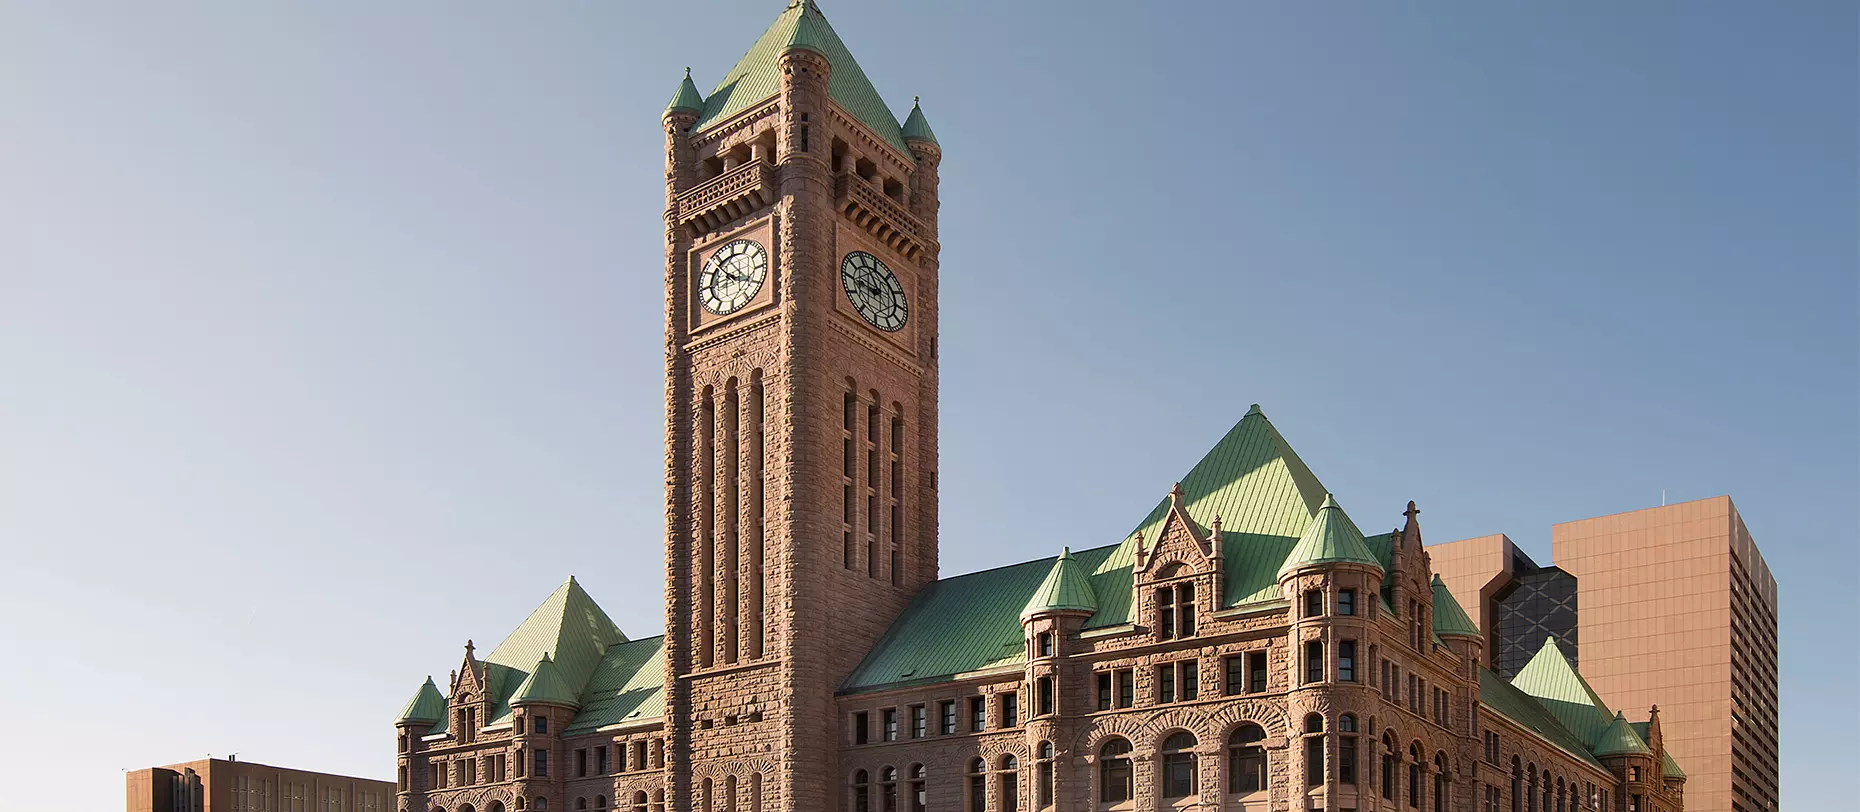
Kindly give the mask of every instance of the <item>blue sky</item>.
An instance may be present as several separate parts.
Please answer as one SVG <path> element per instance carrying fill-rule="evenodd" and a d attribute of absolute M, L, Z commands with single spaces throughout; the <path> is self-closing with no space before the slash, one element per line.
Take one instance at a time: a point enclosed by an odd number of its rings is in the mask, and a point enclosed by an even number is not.
<path fill-rule="evenodd" d="M 1731 493 L 1782 585 L 1783 797 L 1796 809 L 1843 805 L 1854 708 L 1858 380 L 1855 11 L 1847 4 L 878 3 L 837 0 L 824 9 L 895 110 L 918 94 L 947 152 L 943 168 L 942 539 L 946 575 L 1118 540 L 1249 404 L 1257 401 L 1364 528 L 1392 527 L 1413 498 L 1433 542 L 1503 531 L 1545 560 L 1552 522 Z M 113 807 L 124 769 L 214 755 L 390 777 L 392 715 L 424 677 L 456 667 L 465 638 L 493 642 L 572 572 L 631 635 L 658 633 L 661 595 L 660 112 L 686 64 L 707 89 L 781 9 L 775 0 L 662 3 L 0 2 L 0 561 L 0 649 L 10 654 L 0 714 L 29 735 L 0 739 L 0 759 L 35 773 L 8 796 L 21 807 Z"/>

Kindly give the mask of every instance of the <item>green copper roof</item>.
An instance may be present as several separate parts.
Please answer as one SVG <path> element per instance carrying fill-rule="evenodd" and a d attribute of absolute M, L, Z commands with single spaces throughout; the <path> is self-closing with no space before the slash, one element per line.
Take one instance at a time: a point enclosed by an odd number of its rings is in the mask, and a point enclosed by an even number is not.
<path fill-rule="evenodd" d="M 937 140 L 922 110 L 918 101 L 914 98 L 912 109 L 902 127 L 902 136 L 905 141 L 925 141 L 936 145 Z"/>
<path fill-rule="evenodd" d="M 1484 706 L 1543 737 L 1548 742 L 1598 767 L 1602 766 L 1590 753 L 1587 744 L 1563 726 L 1554 715 L 1531 696 L 1519 690 L 1499 676 L 1481 666 L 1478 670 L 1480 685 L 1479 701 Z"/>
<path fill-rule="evenodd" d="M 446 699 L 438 690 L 430 675 L 418 690 L 414 696 L 404 707 L 397 719 L 397 723 L 421 722 L 436 723 L 445 717 Z"/>
<path fill-rule="evenodd" d="M 697 88 L 691 76 L 690 70 L 687 66 L 684 78 L 665 109 L 667 113 L 675 111 L 687 111 L 699 114 L 703 112 L 705 105 L 704 98 Z"/>
<path fill-rule="evenodd" d="M 508 700 L 511 705 L 528 702 L 542 702 L 566 705 L 577 705 L 577 693 L 566 684 L 549 656 L 546 653 Z"/>
<path fill-rule="evenodd" d="M 1611 723 L 1603 732 L 1595 743 L 1593 749 L 1594 754 L 1598 756 L 1637 755 L 1651 755 L 1652 751 L 1630 725 L 1621 713 L 1617 711 Z"/>
<path fill-rule="evenodd" d="M 587 683 L 609 647 L 624 642 L 625 636 L 571 576 L 485 658 L 485 669 L 496 701 L 488 725 L 500 722 L 509 716 L 509 698 L 529 675 L 529 670 L 549 654 L 559 677 L 571 696 L 577 695 Z"/>
<path fill-rule="evenodd" d="M 631 641 L 610 648 L 580 697 L 581 710 L 565 729 L 564 733 L 575 734 L 614 724 L 664 716 L 664 637 L 659 636 Z"/>
<path fill-rule="evenodd" d="M 821 54 L 831 66 L 828 88 L 829 99 L 908 157 L 909 152 L 895 117 L 828 22 L 811 0 L 794 0 L 712 91 L 692 132 L 698 132 L 722 122 L 780 93 L 779 56 L 792 48 L 803 48 Z"/>
<path fill-rule="evenodd" d="M 1022 621 L 1037 614 L 1048 612 L 1075 611 L 1094 613 L 1098 610 L 1098 600 L 1086 572 L 1081 569 L 1067 547 L 1055 562 L 1046 577 L 1023 608 L 1020 615 Z"/>
<path fill-rule="evenodd" d="M 1468 616 L 1448 589 L 1440 575 L 1435 574 L 1432 581 L 1433 603 L 1433 630 L 1438 635 L 1457 635 L 1479 637 L 1481 634 L 1477 626 Z"/>
<path fill-rule="evenodd" d="M 1673 758 L 1670 749 L 1662 752 L 1663 772 L 1664 777 L 1679 778 L 1685 778 L 1686 774 L 1682 771 Z M 1630 725 L 1643 742 L 1649 742 L 1649 722 L 1634 722 Z"/>
<path fill-rule="evenodd" d="M 1364 536 L 1330 495 L 1326 494 L 1317 515 L 1310 520 L 1299 540 L 1277 571 L 1279 579 L 1302 567 L 1341 563 L 1358 563 L 1380 568 L 1381 564 L 1364 542 Z"/>
<path fill-rule="evenodd" d="M 1513 686 L 1534 698 L 1554 715 L 1562 725 L 1591 747 L 1610 726 L 1614 715 L 1596 693 L 1568 662 L 1553 638 L 1546 638 L 1543 647 L 1512 681 Z"/>
<path fill-rule="evenodd" d="M 1218 516 L 1222 519 L 1222 552 L 1225 562 L 1224 607 L 1280 601 L 1276 573 L 1324 501 L 1326 492 L 1256 405 L 1181 480 L 1186 512 L 1204 529 Z M 1023 663 L 1025 643 L 1020 615 L 1053 572 L 1058 559 L 1043 559 L 936 581 L 920 592 L 841 688 L 852 691 L 899 683 L 945 680 L 960 674 Z M 1169 510 L 1166 496 L 1122 543 L 1072 553 L 1076 569 L 1086 573 L 1097 602 L 1096 613 L 1084 624 L 1088 630 L 1129 623 L 1135 534 L 1154 543 Z M 1364 540 L 1369 556 L 1386 570 L 1391 539 L 1386 535 Z"/>

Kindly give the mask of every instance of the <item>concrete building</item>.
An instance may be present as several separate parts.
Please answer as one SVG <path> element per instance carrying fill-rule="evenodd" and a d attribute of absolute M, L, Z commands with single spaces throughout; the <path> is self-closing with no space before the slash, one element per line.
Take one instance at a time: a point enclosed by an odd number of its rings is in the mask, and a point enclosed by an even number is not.
<path fill-rule="evenodd" d="M 1554 640 L 1572 666 L 1581 666 L 1577 620 L 1578 600 L 1576 578 L 1558 567 L 1539 566 L 1503 534 L 1429 546 L 1435 568 L 1461 606 L 1477 620 L 1485 638 L 1493 672 L 1508 678 L 1515 676 L 1543 647 L 1545 639 Z"/>
<path fill-rule="evenodd" d="M 126 775 L 127 812 L 385 812 L 392 809 L 396 790 L 393 782 L 291 769 L 233 759 L 206 759 L 133 771 Z"/>
<path fill-rule="evenodd" d="M 1598 693 L 1631 708 L 1659 704 L 1666 746 L 1688 773 L 1687 807 L 1695 812 L 1766 812 L 1779 806 L 1779 756 L 1776 583 L 1731 499 L 1724 496 L 1553 525 L 1552 568 L 1537 568 L 1504 536 L 1487 536 L 1428 547 L 1454 597 L 1480 624 L 1499 673 L 1504 673 L 1507 651 L 1534 649 L 1547 636 L 1555 637 Z M 1508 616 L 1505 605 L 1534 572 L 1558 574 L 1538 578 L 1540 598 L 1557 604 L 1573 589 L 1574 630 L 1558 637 L 1560 622 L 1540 625 L 1528 617 L 1553 617 L 1540 608 Z"/>
<path fill-rule="evenodd" d="M 1132 499 L 1134 525 L 1110 527 L 1075 553 L 1056 540 L 1050 557 L 944 579 L 938 566 L 939 143 L 918 106 L 899 122 L 814 3 L 795 0 L 706 97 L 687 74 L 665 110 L 665 634 L 629 638 L 571 577 L 485 656 L 470 642 L 443 688 L 427 678 L 397 718 L 398 807 L 405 812 L 535 812 L 622 809 L 638 812 L 1138 810 L 1680 812 L 1686 778 L 1664 749 L 1660 716 L 1636 705 L 1634 722 L 1605 703 L 1552 643 L 1508 681 L 1485 669 L 1485 640 L 1432 571 L 1413 502 L 1376 511 L 1396 529 L 1365 535 L 1256 405 L 1178 481 Z M 636 549 L 615 552 L 615 564 L 649 557 Z"/>

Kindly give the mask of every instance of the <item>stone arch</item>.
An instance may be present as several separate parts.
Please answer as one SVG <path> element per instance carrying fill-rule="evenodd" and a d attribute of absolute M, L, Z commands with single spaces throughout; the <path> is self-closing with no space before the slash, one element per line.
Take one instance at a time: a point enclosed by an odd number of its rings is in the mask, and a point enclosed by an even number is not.
<path fill-rule="evenodd" d="M 1286 735 L 1285 713 L 1256 702 L 1237 703 L 1225 703 L 1207 717 L 1207 723 L 1223 741 L 1236 729 L 1243 724 L 1257 724 L 1269 737 Z"/>

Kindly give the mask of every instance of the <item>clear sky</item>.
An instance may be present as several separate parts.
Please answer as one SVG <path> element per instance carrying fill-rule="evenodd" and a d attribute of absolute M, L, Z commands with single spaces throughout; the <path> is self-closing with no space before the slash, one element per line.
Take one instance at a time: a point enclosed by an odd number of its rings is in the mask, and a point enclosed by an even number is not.
<path fill-rule="evenodd" d="M 1362 526 L 1382 530 L 1415 498 L 1431 542 L 1503 531 L 1545 561 L 1553 522 L 1731 493 L 1782 585 L 1783 795 L 1792 809 L 1850 804 L 1856 652 L 1857 384 L 1855 9 L 1848 3 L 884 3 L 829 0 L 824 10 L 897 112 L 918 94 L 947 152 L 943 167 L 942 540 L 946 575 L 1119 540 L 1251 403 L 1258 402 Z M 444 679 L 468 637 L 490 645 L 572 572 L 632 636 L 661 629 L 661 110 L 687 64 L 707 90 L 779 12 L 782 2 L 166 2 L 0 1 L 0 680 L 0 762 L 30 777 L 9 786 L 5 808 L 109 809 L 121 802 L 121 770 L 226 753 L 282 765 L 392 777 L 392 717 L 428 673 Z"/>

